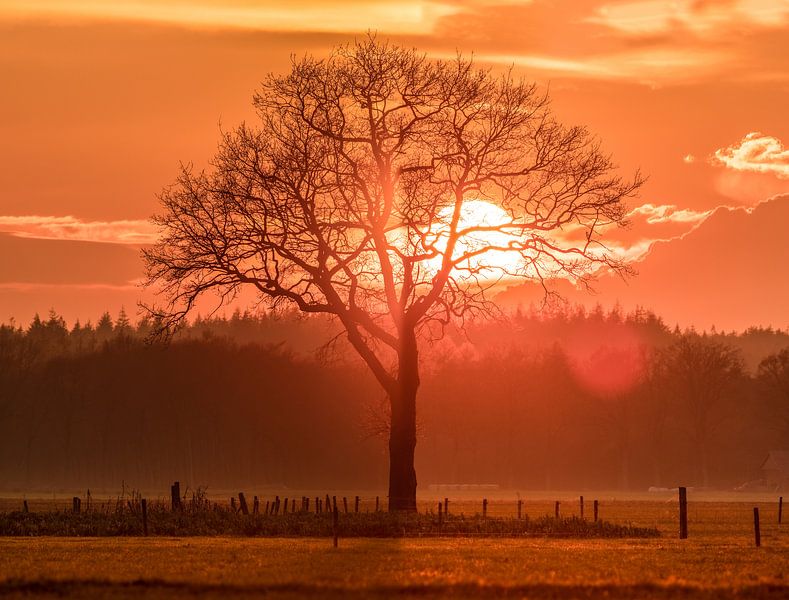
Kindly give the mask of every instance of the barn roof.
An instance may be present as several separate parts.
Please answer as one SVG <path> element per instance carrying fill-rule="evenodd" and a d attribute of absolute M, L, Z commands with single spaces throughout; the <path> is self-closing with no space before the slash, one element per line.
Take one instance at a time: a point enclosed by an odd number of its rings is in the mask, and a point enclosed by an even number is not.
<path fill-rule="evenodd" d="M 789 473 L 789 450 L 782 450 L 780 451 L 770 451 L 763 463 L 761 469 L 764 470 L 771 470 L 785 472 Z"/>

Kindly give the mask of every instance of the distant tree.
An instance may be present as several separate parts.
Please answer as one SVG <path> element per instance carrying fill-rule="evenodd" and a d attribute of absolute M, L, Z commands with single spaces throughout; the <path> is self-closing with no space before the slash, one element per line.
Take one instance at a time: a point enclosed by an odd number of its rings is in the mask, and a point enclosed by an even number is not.
<path fill-rule="evenodd" d="M 709 456 L 710 444 L 722 421 L 730 414 L 728 410 L 732 406 L 737 383 L 744 377 L 743 364 L 739 351 L 732 347 L 695 333 L 686 333 L 662 352 L 660 369 L 664 377 L 667 391 L 672 395 L 691 434 L 702 481 L 705 487 L 709 485 Z"/>
<path fill-rule="evenodd" d="M 109 312 L 104 312 L 99 319 L 96 325 L 95 330 L 96 337 L 100 341 L 107 341 L 112 336 L 114 325 Z"/>
<path fill-rule="evenodd" d="M 758 379 L 763 391 L 770 415 L 770 420 L 779 431 L 781 441 L 789 446 L 789 346 L 780 351 L 769 355 L 762 360 L 758 367 Z"/>
<path fill-rule="evenodd" d="M 131 324 L 124 307 L 121 308 L 114 326 L 114 333 L 116 337 L 130 337 L 133 331 Z"/>
<path fill-rule="evenodd" d="M 328 59 L 295 58 L 287 76 L 269 75 L 254 98 L 259 123 L 224 134 L 208 173 L 185 167 L 174 185 L 161 193 L 163 212 L 154 219 L 163 232 L 159 243 L 144 251 L 150 285 L 159 287 L 167 301 L 150 311 L 170 326 L 182 320 L 205 293 L 214 292 L 222 302 L 233 298 L 242 286 L 252 287 L 276 306 L 291 305 L 306 313 L 327 313 L 340 321 L 349 340 L 389 398 L 389 510 L 415 510 L 417 481 L 414 466 L 420 334 L 433 327 L 437 333 L 448 322 L 491 311 L 486 292 L 502 277 L 534 279 L 565 276 L 584 284 L 600 265 L 621 271 L 626 268 L 601 242 L 605 228 L 625 222 L 625 200 L 639 189 L 641 177 L 626 181 L 614 174 L 614 165 L 584 128 L 561 126 L 550 113 L 548 97 L 507 71 L 500 76 L 473 66 L 470 60 L 431 61 L 416 51 L 381 42 L 370 36 L 335 50 Z M 499 208 L 485 217 L 478 209 L 487 202 Z"/>

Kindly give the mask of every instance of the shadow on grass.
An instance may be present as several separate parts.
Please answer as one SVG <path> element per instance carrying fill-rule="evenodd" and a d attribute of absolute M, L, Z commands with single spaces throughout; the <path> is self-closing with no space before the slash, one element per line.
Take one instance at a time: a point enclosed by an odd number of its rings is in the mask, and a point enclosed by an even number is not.
<path fill-rule="evenodd" d="M 291 598 L 308 596 L 326 598 L 409 598 L 472 598 L 509 597 L 559 600 L 596 598 L 619 599 L 661 598 L 710 599 L 763 599 L 786 598 L 789 593 L 789 586 L 765 584 L 731 588 L 649 584 L 629 585 L 561 585 L 539 584 L 510 586 L 463 583 L 452 584 L 388 586 L 351 588 L 313 584 L 288 583 L 269 585 L 245 585 L 178 583 L 159 580 L 139 580 L 124 582 L 115 582 L 104 580 L 48 580 L 34 581 L 11 580 L 0 583 L 0 597 L 39 598 L 61 597 L 100 598 L 165 598 L 186 596 L 196 598 Z"/>

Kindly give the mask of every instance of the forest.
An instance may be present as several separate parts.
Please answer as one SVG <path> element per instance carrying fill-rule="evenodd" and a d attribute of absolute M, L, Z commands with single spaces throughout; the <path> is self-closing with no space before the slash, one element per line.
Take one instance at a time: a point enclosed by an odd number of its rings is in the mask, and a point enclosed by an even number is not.
<path fill-rule="evenodd" d="M 123 310 L 114 318 L 107 312 L 94 323 L 69 325 L 54 312 L 23 327 L 12 322 L 0 328 L 0 489 L 21 492 L 72 490 L 166 489 L 173 480 L 210 489 L 276 488 L 385 490 L 386 486 L 386 399 L 332 322 L 288 313 L 236 313 L 228 317 L 197 318 L 165 342 L 151 336 L 153 324 L 145 318 L 134 324 Z M 789 332 L 756 327 L 740 333 L 671 328 L 652 312 L 563 307 L 546 312 L 532 309 L 492 321 L 472 322 L 421 343 L 422 372 L 418 406 L 417 471 L 421 490 L 432 484 L 498 484 L 503 489 L 609 489 L 634 490 L 681 485 L 729 490 L 761 478 L 760 467 L 769 450 L 789 449 Z"/>

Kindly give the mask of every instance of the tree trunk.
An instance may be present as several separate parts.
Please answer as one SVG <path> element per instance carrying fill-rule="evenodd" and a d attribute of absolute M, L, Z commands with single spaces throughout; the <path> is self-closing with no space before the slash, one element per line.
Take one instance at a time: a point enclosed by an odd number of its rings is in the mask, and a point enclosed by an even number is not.
<path fill-rule="evenodd" d="M 391 417 L 389 447 L 390 468 L 389 477 L 389 511 L 416 511 L 416 493 L 417 483 L 414 462 L 416 439 L 416 396 L 419 385 L 417 344 L 414 331 L 404 333 L 399 356 L 399 365 L 397 387 L 390 396 Z"/>

